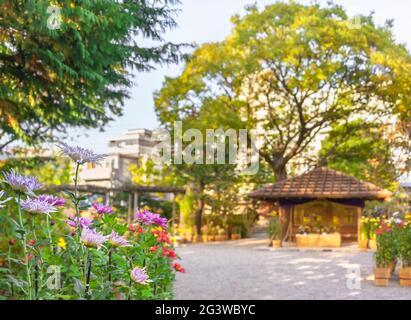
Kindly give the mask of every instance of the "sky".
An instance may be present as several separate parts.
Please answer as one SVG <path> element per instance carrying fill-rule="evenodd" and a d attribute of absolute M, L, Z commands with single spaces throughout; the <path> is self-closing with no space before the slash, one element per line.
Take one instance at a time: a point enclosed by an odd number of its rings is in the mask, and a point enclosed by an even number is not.
<path fill-rule="evenodd" d="M 107 143 L 110 138 L 120 136 L 130 129 L 143 128 L 153 129 L 159 126 L 154 110 L 153 93 L 161 88 L 165 76 L 176 76 L 182 71 L 183 65 L 173 65 L 171 66 L 158 66 L 156 70 L 146 73 L 136 73 L 134 79 L 135 84 L 131 90 L 131 98 L 126 101 L 122 117 L 117 118 L 106 127 L 104 133 L 97 130 L 82 130 L 74 129 L 70 131 L 73 142 L 101 153 L 107 152 Z M 231 28 L 230 18 L 235 14 L 244 13 L 244 7 L 255 2 L 261 8 L 277 1 L 274 0 L 181 0 L 180 12 L 176 20 L 179 26 L 164 35 L 165 40 L 175 43 L 195 43 L 199 45 L 208 42 L 220 41 L 230 34 Z M 351 17 L 360 14 L 368 14 L 374 10 L 376 23 L 382 24 L 388 19 L 394 19 L 394 34 L 398 42 L 406 44 L 411 52 L 411 21 L 410 17 L 411 7 L 411 0 L 334 0 L 334 2 L 343 6 Z M 299 3 L 310 4 L 311 0 L 300 0 Z M 325 4 L 328 0 L 320 0 L 319 3 Z"/>

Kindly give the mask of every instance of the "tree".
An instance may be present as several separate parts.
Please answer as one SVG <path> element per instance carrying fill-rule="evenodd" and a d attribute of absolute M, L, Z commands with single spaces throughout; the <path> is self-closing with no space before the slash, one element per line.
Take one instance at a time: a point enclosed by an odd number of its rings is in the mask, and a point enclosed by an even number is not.
<path fill-rule="evenodd" d="M 128 96 L 128 88 L 132 85 L 131 70 L 145 71 L 153 69 L 155 63 L 169 63 L 178 61 L 180 46 L 164 42 L 161 36 L 166 30 L 175 27 L 176 0 L 113 1 L 105 0 L 85 1 L 81 0 L 59 1 L 60 16 L 49 11 L 49 1 L 41 0 L 7 0 L 0 3 L 0 115 L 0 153 L 8 144 L 19 140 L 31 145 L 51 138 L 54 132 L 66 132 L 67 127 L 101 128 L 115 116 L 121 115 L 123 103 Z M 53 18 L 60 25 L 58 29 L 52 29 L 48 23 Z M 153 45 L 142 45 L 144 38 L 152 40 Z"/>
<path fill-rule="evenodd" d="M 383 136 L 379 124 L 373 123 L 368 123 L 361 119 L 346 124 L 333 126 L 327 137 L 322 142 L 322 146 L 319 153 L 320 163 L 337 170 L 342 171 L 363 180 L 368 181 L 385 188 L 390 187 L 397 178 L 396 168 L 393 162 L 392 155 L 392 149 L 390 143 Z"/>
<path fill-rule="evenodd" d="M 197 49 L 187 63 L 181 75 L 175 78 L 166 78 L 163 88 L 155 95 L 156 107 L 160 119 L 165 125 L 178 120 L 197 116 L 205 105 L 218 104 L 222 114 L 233 114 L 240 117 L 242 128 L 250 129 L 259 128 L 262 133 L 263 145 L 260 149 L 260 155 L 270 166 L 277 180 L 286 179 L 290 164 L 306 152 L 327 128 L 345 121 L 359 114 L 381 119 L 385 117 L 405 117 L 410 114 L 411 56 L 404 46 L 395 43 L 391 29 L 391 21 L 380 27 L 375 24 L 372 16 L 360 16 L 361 27 L 354 25 L 342 7 L 333 4 L 323 7 L 317 4 L 306 6 L 292 2 L 269 5 L 262 12 L 255 6 L 250 6 L 245 17 L 235 16 L 232 20 L 234 27 L 231 35 L 221 42 L 206 44 Z M 226 124 L 231 118 L 226 118 L 221 121 Z"/>

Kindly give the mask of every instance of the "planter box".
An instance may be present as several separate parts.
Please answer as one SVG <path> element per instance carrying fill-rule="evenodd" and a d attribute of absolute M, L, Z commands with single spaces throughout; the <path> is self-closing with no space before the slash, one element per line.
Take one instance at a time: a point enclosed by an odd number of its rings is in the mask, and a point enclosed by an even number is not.
<path fill-rule="evenodd" d="M 364 251 L 368 249 L 368 240 L 359 240 L 359 245 L 358 245 L 360 250 Z"/>
<path fill-rule="evenodd" d="M 218 235 L 216 236 L 215 237 L 215 241 L 224 241 L 228 240 L 228 236 L 226 235 Z"/>
<path fill-rule="evenodd" d="M 386 267 L 384 268 L 375 268 L 374 271 L 374 275 L 375 279 L 374 282 L 376 286 L 387 287 L 388 285 L 391 274 L 391 267 Z"/>
<path fill-rule="evenodd" d="M 405 268 L 401 268 L 399 269 L 400 283 L 401 286 L 411 286 L 411 267 L 407 267 Z"/>
<path fill-rule="evenodd" d="M 375 251 L 376 249 L 377 251 L 377 245 L 376 240 L 369 240 L 369 247 L 370 249 Z"/>
<path fill-rule="evenodd" d="M 231 237 L 232 240 L 237 240 L 241 239 L 241 234 L 232 234 Z"/>
<path fill-rule="evenodd" d="M 281 240 L 272 240 L 271 244 L 272 248 L 280 248 L 281 246 Z"/>
<path fill-rule="evenodd" d="M 298 247 L 340 247 L 341 245 L 341 234 L 337 233 L 332 233 L 334 234 L 311 234 L 303 235 L 297 234 L 296 237 L 296 242 Z"/>

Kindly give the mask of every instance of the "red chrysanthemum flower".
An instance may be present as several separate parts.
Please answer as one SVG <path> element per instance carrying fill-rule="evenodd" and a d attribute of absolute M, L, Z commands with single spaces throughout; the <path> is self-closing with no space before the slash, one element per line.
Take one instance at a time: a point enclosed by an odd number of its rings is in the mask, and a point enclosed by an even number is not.
<path fill-rule="evenodd" d="M 174 264 L 172 265 L 174 269 L 178 272 L 185 273 L 186 271 L 179 263 L 175 262 L 176 263 L 172 263 Z"/>

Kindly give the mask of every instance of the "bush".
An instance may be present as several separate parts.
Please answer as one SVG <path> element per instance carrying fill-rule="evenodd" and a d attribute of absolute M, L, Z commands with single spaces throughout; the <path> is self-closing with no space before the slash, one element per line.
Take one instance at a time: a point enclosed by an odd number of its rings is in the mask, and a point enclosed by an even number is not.
<path fill-rule="evenodd" d="M 275 218 L 270 219 L 269 225 L 267 231 L 268 235 L 271 240 L 280 240 L 281 234 L 281 226 L 280 219 L 277 217 L 273 217 Z"/>

